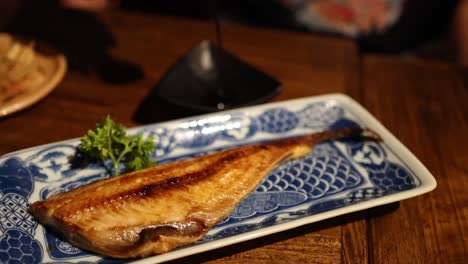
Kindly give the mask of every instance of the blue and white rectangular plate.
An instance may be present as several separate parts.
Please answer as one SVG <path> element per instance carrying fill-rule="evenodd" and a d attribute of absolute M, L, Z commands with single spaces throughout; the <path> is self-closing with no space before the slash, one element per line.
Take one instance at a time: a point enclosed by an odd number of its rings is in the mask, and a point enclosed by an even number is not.
<path fill-rule="evenodd" d="M 349 97 L 339 94 L 332 94 L 262 105 L 178 120 L 130 129 L 129 133 L 142 133 L 156 138 L 157 144 L 154 156 L 160 163 L 190 157 L 225 148 L 262 141 L 294 136 L 347 126 L 358 125 L 371 128 L 382 136 L 384 142 L 330 142 L 317 145 L 311 153 L 304 158 L 287 162 L 270 173 L 252 194 L 239 205 L 228 218 L 216 226 L 199 242 L 168 253 L 134 261 L 136 263 L 152 263 L 166 261 L 252 239 L 340 215 L 413 197 L 433 190 L 436 185 L 435 179 L 410 151 L 404 146 L 365 109 Z M 104 259 L 76 248 L 45 230 L 27 212 L 28 204 L 109 176 L 105 169 L 96 164 L 77 169 L 69 163 L 74 154 L 79 138 L 18 151 L 0 157 L 0 262 L 47 263 L 119 263 L 118 260 Z"/>

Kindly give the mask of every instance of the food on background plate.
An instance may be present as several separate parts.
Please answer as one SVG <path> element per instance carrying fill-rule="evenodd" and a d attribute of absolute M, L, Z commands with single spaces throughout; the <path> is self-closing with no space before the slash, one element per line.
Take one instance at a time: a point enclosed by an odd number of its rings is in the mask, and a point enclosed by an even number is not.
<path fill-rule="evenodd" d="M 354 127 L 322 132 L 294 138 L 290 138 L 227 149 L 215 153 L 156 166 L 115 177 L 102 180 L 51 197 L 46 200 L 35 202 L 28 211 L 42 224 L 56 232 L 75 246 L 104 255 L 119 258 L 143 257 L 166 252 L 178 247 L 192 243 L 202 238 L 209 230 L 228 216 L 239 203 L 251 193 L 269 172 L 279 164 L 287 160 L 302 157 L 311 151 L 314 145 L 324 141 L 356 136 L 369 137 L 379 141 L 379 136 L 369 130 Z"/>
<path fill-rule="evenodd" d="M 26 42 L 20 41 L 7 34 L 0 34 L 0 104 L 7 101 L 24 92 L 36 87 L 44 81 L 45 75 L 42 71 L 39 64 L 37 64 L 35 59 L 36 55 L 34 48 L 34 44 L 32 41 Z"/>

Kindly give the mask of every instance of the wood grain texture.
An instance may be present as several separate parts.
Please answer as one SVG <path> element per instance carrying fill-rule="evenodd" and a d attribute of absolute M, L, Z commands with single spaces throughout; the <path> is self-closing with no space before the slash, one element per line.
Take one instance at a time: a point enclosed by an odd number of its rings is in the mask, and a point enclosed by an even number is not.
<path fill-rule="evenodd" d="M 366 211 L 362 211 L 347 215 L 341 217 L 346 220 L 345 221 L 342 226 L 342 241 L 341 239 L 342 246 L 341 259 L 341 263 L 345 264 L 360 263 L 368 263 L 368 254 L 369 256 L 368 247 L 369 249 L 368 240 L 368 226 L 367 215 Z"/>
<path fill-rule="evenodd" d="M 447 64 L 395 57 L 366 56 L 363 61 L 363 88 L 365 92 L 361 102 L 425 164 L 435 177 L 438 183 L 436 190 L 425 195 L 401 202 L 396 210 L 382 214 L 386 207 L 369 210 L 370 220 L 369 229 L 370 263 L 465 263 L 467 254 L 468 208 L 467 182 L 468 160 L 467 144 L 466 139 L 468 122 L 468 87 L 464 87 L 461 77 L 453 67 Z"/>
<path fill-rule="evenodd" d="M 230 24 L 222 24 L 223 46 L 241 59 L 276 77 L 282 84 L 284 91 L 273 99 L 277 101 L 334 92 L 346 93 L 364 105 L 422 161 L 435 176 L 438 182 L 438 188 L 431 193 L 404 201 L 304 226 L 287 231 L 174 261 L 173 263 L 463 263 L 467 255 L 468 205 L 467 188 L 468 156 L 466 139 L 468 119 L 468 89 L 460 73 L 447 64 L 395 57 L 369 56 L 360 57 L 355 45 L 347 40 L 279 31 L 251 28 Z M 111 50 L 113 56 L 141 66 L 145 74 L 145 79 L 130 84 L 116 85 L 103 82 L 95 76 L 69 71 L 61 84 L 46 98 L 32 107 L 0 120 L 0 155 L 24 148 L 81 136 L 109 113 L 126 126 L 140 125 L 131 119 L 140 102 L 174 62 L 193 46 L 205 39 L 215 39 L 214 23 L 174 18 L 113 12 L 101 14 L 99 19 L 105 23 L 113 34 L 116 44 Z"/>
<path fill-rule="evenodd" d="M 368 239 L 368 230 L 367 211 L 362 211 L 340 217 L 343 219 L 341 238 L 342 242 L 341 263 L 346 264 L 360 263 L 364 264 L 368 263 L 369 250 Z M 358 101 L 362 98 L 362 94 L 364 91 L 361 84 L 362 78 L 361 56 L 348 56 L 348 62 L 351 66 L 347 75 L 344 75 L 347 86 L 345 93 Z"/>
<path fill-rule="evenodd" d="M 134 14 L 113 11 L 101 14 L 99 18 L 108 26 L 113 35 L 116 45 L 109 51 L 115 57 L 141 66 L 145 74 L 145 79 L 130 84 L 116 85 L 105 83 L 95 76 L 69 71 L 61 84 L 45 99 L 32 107 L 4 119 L 0 120 L 0 154 L 47 143 L 81 136 L 109 113 L 118 121 L 130 127 L 140 125 L 131 119 L 139 104 L 150 90 L 160 79 L 168 68 L 176 62 L 182 55 L 199 42 L 206 39 L 215 40 L 215 28 L 213 23 L 175 18 Z M 222 24 L 223 45 L 229 51 L 245 61 L 277 78 L 282 84 L 283 92 L 276 97 L 275 101 L 321 94 L 354 90 L 358 87 L 358 52 L 356 47 L 351 41 L 335 38 L 325 38 L 304 34 L 251 28 L 230 24 Z M 348 221 L 343 218 L 337 218 L 283 232 L 278 234 L 178 260 L 173 263 L 283 263 L 287 262 L 310 263 L 340 263 L 342 257 L 343 243 L 342 234 L 342 223 L 350 227 L 345 230 L 361 230 L 357 232 L 345 232 L 348 236 L 360 243 L 346 243 L 346 252 L 351 259 L 357 259 L 361 264 L 367 255 L 359 252 L 366 240 L 366 234 L 362 232 L 363 219 Z"/>
<path fill-rule="evenodd" d="M 334 218 L 326 221 L 311 224 L 300 227 L 253 240 L 233 245 L 223 248 L 169 262 L 171 264 L 200 263 L 277 263 L 306 263 L 323 264 L 340 263 L 340 253 L 342 245 L 339 236 L 339 227 L 341 224 L 341 218 Z"/>
<path fill-rule="evenodd" d="M 245 61 L 255 66 L 276 78 L 281 82 L 285 91 L 275 98 L 276 101 L 335 92 L 346 92 L 357 85 L 355 78 L 359 78 L 355 73 L 359 66 L 358 61 L 358 52 L 354 43 L 346 39 L 319 37 L 314 35 L 271 30 L 260 30 L 243 26 L 223 24 L 222 27 L 224 47 Z"/>

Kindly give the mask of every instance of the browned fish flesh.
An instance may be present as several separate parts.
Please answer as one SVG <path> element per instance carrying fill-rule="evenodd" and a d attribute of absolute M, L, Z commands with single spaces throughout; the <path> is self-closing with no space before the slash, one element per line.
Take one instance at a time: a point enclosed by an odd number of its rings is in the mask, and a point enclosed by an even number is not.
<path fill-rule="evenodd" d="M 311 151 L 313 145 L 323 141 L 364 134 L 362 128 L 345 128 L 334 131 L 328 131 L 295 138 L 282 139 L 275 141 L 237 147 L 202 156 L 160 165 L 146 169 L 98 181 L 67 192 L 55 195 L 43 201 L 35 202 L 29 209 L 30 213 L 42 224 L 50 228 L 77 247 L 115 258 L 127 258 L 140 257 L 167 252 L 177 247 L 191 243 L 200 239 L 214 226 L 228 216 L 239 203 L 251 193 L 268 173 L 279 164 L 287 160 L 304 156 Z"/>

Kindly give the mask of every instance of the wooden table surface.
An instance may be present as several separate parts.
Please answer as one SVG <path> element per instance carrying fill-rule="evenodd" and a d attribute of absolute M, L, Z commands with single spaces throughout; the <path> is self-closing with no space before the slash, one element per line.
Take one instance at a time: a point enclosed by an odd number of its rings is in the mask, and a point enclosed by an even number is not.
<path fill-rule="evenodd" d="M 467 257 L 468 217 L 467 173 L 468 169 L 467 133 L 468 117 L 468 87 L 464 86 L 461 74 L 451 65 L 440 62 L 431 62 L 413 58 L 389 57 L 374 55 L 360 55 L 354 43 L 348 40 L 222 24 L 223 44 L 225 48 L 245 61 L 261 69 L 281 81 L 283 90 L 273 101 L 338 92 L 348 94 L 369 110 L 426 165 L 436 178 L 439 186 L 433 192 L 411 199 L 311 224 L 265 237 L 173 261 L 172 263 L 432 263 L 463 263 Z M 203 39 L 216 39 L 213 23 L 172 18 L 131 14 L 114 11 L 99 16 L 114 34 L 116 45 L 111 51 L 113 56 L 141 65 L 145 74 L 144 80 L 124 85 L 109 84 L 92 75 L 69 71 L 58 87 L 42 101 L 27 109 L 0 120 L 0 155 L 24 148 L 81 136 L 109 113 L 120 122 L 130 127 L 140 125 L 131 119 L 139 104 L 168 68 L 183 54 Z"/>

